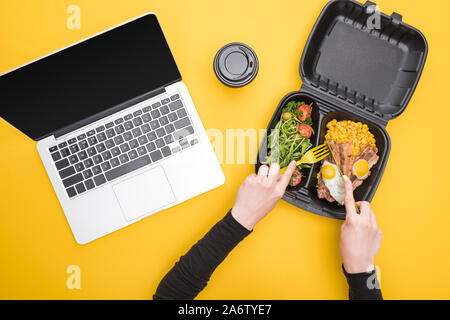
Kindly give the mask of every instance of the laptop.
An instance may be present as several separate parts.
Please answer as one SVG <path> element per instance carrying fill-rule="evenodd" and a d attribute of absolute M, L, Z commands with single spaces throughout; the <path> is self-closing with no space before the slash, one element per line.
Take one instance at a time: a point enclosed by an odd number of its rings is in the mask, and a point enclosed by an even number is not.
<path fill-rule="evenodd" d="M 37 142 L 37 149 L 74 236 L 78 244 L 84 244 L 222 185 L 225 178 L 192 100 L 184 83 L 155 14 L 148 13 L 0 75 L 0 114 L 3 119 Z"/>

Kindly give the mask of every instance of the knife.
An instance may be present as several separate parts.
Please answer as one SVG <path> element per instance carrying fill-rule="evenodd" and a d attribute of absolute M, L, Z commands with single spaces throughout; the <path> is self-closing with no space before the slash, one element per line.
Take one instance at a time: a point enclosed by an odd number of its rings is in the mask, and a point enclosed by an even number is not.
<path fill-rule="evenodd" d="M 338 162 L 337 162 L 332 149 L 327 140 L 326 143 L 329 149 L 333 159 L 335 163 L 337 168 L 338 168 L 339 173 L 345 182 L 350 179 L 345 175 L 344 176 L 339 166 Z M 358 207 L 355 201 L 355 205 L 356 213 L 359 214 L 360 214 L 360 212 Z"/>

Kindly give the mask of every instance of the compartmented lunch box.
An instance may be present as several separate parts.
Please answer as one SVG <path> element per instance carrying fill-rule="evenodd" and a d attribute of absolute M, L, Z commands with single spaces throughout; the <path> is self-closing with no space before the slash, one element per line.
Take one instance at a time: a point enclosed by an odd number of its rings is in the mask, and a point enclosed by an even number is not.
<path fill-rule="evenodd" d="M 276 125 L 287 102 L 292 100 L 313 103 L 312 116 L 314 134 L 310 137 L 313 147 L 322 144 L 327 130 L 326 125 L 331 119 L 360 121 L 368 125 L 369 129 L 375 137 L 378 150 L 379 160 L 371 170 L 371 175 L 354 191 L 355 199 L 371 201 L 383 174 L 388 158 L 391 146 L 390 139 L 385 127 L 389 120 L 399 116 L 405 109 L 418 83 L 427 55 L 427 42 L 423 35 L 416 29 L 402 22 L 402 16 L 395 12 L 390 16 L 378 12 L 378 17 L 373 16 L 374 2 L 367 1 L 364 5 L 352 0 L 335 0 L 329 2 L 323 9 L 308 38 L 301 58 L 299 71 L 303 83 L 299 91 L 289 93 L 280 102 L 268 125 L 267 132 L 261 144 L 255 169 L 257 171 L 267 152 L 267 135 Z M 317 197 L 317 177 L 321 164 L 316 162 L 310 169 L 302 169 L 304 176 L 300 184 L 294 187 L 289 186 L 282 198 L 292 204 L 307 211 L 324 216 L 339 219 L 345 219 L 345 208 Z M 367 25 L 368 18 L 372 23 L 373 28 Z"/>

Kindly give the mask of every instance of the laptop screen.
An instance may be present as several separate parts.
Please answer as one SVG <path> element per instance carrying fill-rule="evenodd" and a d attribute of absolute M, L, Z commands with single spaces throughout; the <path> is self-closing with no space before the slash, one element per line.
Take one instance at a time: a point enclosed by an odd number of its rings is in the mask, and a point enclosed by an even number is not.
<path fill-rule="evenodd" d="M 0 76 L 0 116 L 5 120 L 30 137 L 36 140 L 62 128 L 131 99 L 180 80 L 181 76 L 155 15 L 149 14 L 77 44 L 13 71 Z"/>

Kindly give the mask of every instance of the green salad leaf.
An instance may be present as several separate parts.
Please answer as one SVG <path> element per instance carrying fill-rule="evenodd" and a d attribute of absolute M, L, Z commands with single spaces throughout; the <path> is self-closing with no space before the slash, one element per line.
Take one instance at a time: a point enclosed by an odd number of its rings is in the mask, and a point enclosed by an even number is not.
<path fill-rule="evenodd" d="M 304 122 L 298 119 L 303 115 L 303 112 L 296 109 L 300 106 L 306 103 L 302 101 L 289 101 L 282 110 L 282 114 L 279 121 L 275 126 L 268 136 L 268 148 L 270 151 L 265 161 L 269 164 L 278 162 L 281 168 L 285 167 L 293 160 L 298 161 L 310 149 L 312 145 L 309 139 L 301 135 L 298 131 L 298 125 L 302 123 L 312 126 L 312 121 L 311 117 L 307 117 Z M 299 170 L 311 167 L 305 163 L 296 167 Z M 287 115 L 284 118 L 283 115 Z"/>

